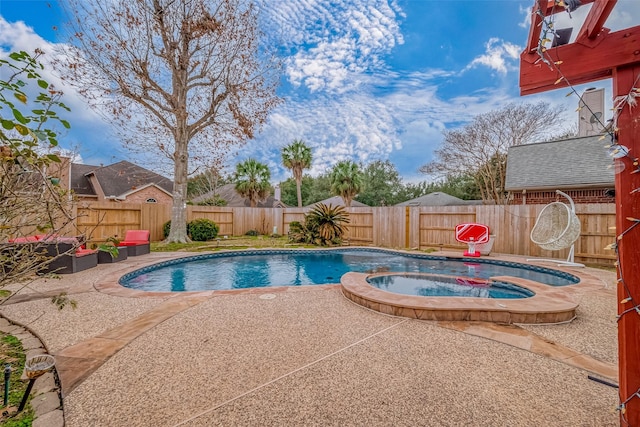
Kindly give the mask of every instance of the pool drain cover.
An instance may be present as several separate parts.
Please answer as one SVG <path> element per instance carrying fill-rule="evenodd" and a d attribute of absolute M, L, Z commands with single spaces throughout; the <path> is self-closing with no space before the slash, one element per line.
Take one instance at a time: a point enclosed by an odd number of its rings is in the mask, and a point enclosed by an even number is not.
<path fill-rule="evenodd" d="M 266 300 L 270 300 L 276 298 L 276 295 L 274 294 L 263 294 L 258 297 L 261 299 Z"/>

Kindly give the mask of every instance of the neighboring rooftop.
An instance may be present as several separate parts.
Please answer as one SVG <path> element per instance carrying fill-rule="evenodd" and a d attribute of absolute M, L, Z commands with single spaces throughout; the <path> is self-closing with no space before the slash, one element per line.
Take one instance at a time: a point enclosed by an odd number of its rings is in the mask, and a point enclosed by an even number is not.
<path fill-rule="evenodd" d="M 191 200 L 194 203 L 199 203 L 212 198 L 216 195 L 221 199 L 225 200 L 228 207 L 250 207 L 250 203 L 249 199 L 242 196 L 235 190 L 235 184 L 225 184 L 216 189 L 196 197 Z M 271 194 L 266 200 L 257 203 L 257 207 L 287 207 L 280 200 L 276 200 Z"/>
<path fill-rule="evenodd" d="M 70 189 L 79 195 L 95 196 L 96 194 L 93 189 L 89 181 L 85 175 L 89 173 L 99 167 L 99 166 L 71 163 L 70 172 Z"/>
<path fill-rule="evenodd" d="M 313 203 L 307 206 L 313 206 L 317 204 L 322 203 L 328 206 L 330 205 L 335 206 L 345 206 L 344 199 L 340 196 L 333 196 L 333 197 L 317 202 Z M 363 203 L 354 200 L 351 201 L 351 206 L 349 207 L 369 207 L 369 206 Z"/>
<path fill-rule="evenodd" d="M 171 195 L 173 188 L 173 182 L 167 178 L 160 175 L 152 171 L 127 161 L 121 161 L 112 165 L 104 166 L 95 166 L 80 164 L 71 164 L 71 189 L 80 195 L 97 195 L 88 177 L 92 175 L 97 179 L 102 190 L 105 196 L 110 197 L 110 196 L 119 197 L 146 186 L 155 185 Z"/>
<path fill-rule="evenodd" d="M 614 185 L 614 172 L 611 166 L 611 159 L 608 155 L 605 146 L 608 142 L 601 140 L 601 135 L 592 136 L 539 143 L 528 144 L 510 147 L 508 152 L 505 191 L 530 190 L 552 190 L 566 188 L 588 188 L 608 186 Z"/>
<path fill-rule="evenodd" d="M 466 201 L 442 192 L 434 192 L 426 195 L 397 204 L 394 206 L 453 206 L 458 205 L 481 204 L 481 201 Z"/>

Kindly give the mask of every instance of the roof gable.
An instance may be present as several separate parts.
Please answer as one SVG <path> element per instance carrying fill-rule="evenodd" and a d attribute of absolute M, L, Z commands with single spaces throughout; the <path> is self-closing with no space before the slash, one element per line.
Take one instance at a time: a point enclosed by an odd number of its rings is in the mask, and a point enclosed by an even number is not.
<path fill-rule="evenodd" d="M 127 161 L 120 161 L 120 162 L 107 166 L 97 168 L 90 172 L 94 174 L 103 190 L 104 194 L 108 197 L 112 196 L 121 197 L 125 196 L 133 191 L 152 184 L 157 186 L 169 194 L 172 194 L 173 184 L 171 180 L 144 168 Z"/>
<path fill-rule="evenodd" d="M 610 168 L 611 160 L 604 147 L 607 143 L 600 140 L 600 135 L 540 143 L 528 144 L 510 147 L 508 151 L 505 190 L 510 191 L 516 191 L 526 189 L 534 190 L 607 186 L 614 185 L 614 171 Z"/>
<path fill-rule="evenodd" d="M 99 167 L 96 166 L 81 164 L 72 163 L 70 170 L 70 190 L 80 195 L 95 196 L 96 194 L 94 190 L 86 176 L 89 173 Z"/>
<path fill-rule="evenodd" d="M 122 194 L 119 196 L 125 198 L 135 193 L 151 187 L 154 187 L 165 193 L 170 196 L 173 197 L 172 193 L 154 183 L 149 183 L 147 184 L 136 188 Z"/>

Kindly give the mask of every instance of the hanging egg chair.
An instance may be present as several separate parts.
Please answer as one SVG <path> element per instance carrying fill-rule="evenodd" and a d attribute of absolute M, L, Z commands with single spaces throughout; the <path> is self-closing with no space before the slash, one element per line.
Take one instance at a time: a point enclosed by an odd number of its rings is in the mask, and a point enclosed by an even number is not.
<path fill-rule="evenodd" d="M 566 194 L 556 189 L 556 193 L 565 197 L 569 200 L 570 206 L 565 203 L 557 201 L 546 205 L 539 214 L 530 235 L 531 241 L 545 250 L 555 251 L 571 247 L 568 259 L 562 264 L 568 264 L 576 266 L 584 266 L 580 264 L 573 263 L 574 255 L 574 242 L 579 238 L 581 230 L 581 226 L 579 218 L 575 215 L 575 207 L 572 199 Z"/>

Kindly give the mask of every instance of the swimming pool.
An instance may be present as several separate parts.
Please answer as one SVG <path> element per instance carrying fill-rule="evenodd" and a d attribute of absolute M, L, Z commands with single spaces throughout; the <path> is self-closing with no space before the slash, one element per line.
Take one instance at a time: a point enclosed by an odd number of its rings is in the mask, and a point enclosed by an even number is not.
<path fill-rule="evenodd" d="M 528 298 L 534 296 L 534 292 L 524 288 L 507 282 L 488 280 L 475 280 L 467 278 L 419 274 L 387 274 L 383 275 L 375 275 L 366 279 L 369 284 L 384 291 L 407 295 L 430 297 L 434 296 L 443 297 L 464 297 L 510 299 Z"/>
<path fill-rule="evenodd" d="M 256 250 L 200 255 L 167 261 L 142 268 L 122 276 L 119 281 L 122 286 L 138 290 L 176 292 L 251 288 L 260 287 L 313 285 L 333 283 L 339 283 L 341 276 L 349 272 L 377 273 L 386 272 L 427 273 L 485 279 L 497 276 L 513 276 L 555 286 L 564 286 L 579 283 L 579 278 L 568 273 L 542 267 L 497 260 L 462 258 L 451 258 L 364 248 L 301 250 Z"/>

